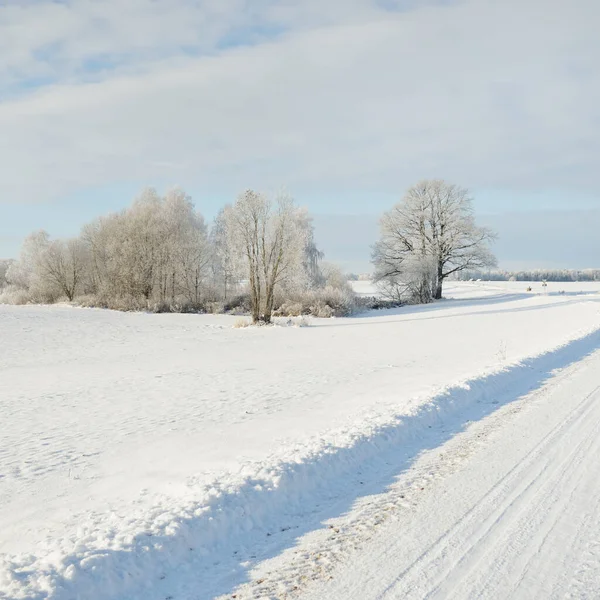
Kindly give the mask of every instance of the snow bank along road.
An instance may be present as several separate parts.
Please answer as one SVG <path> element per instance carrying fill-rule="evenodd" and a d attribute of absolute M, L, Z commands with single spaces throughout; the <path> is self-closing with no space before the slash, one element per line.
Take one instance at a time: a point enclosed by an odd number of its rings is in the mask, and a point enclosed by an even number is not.
<path fill-rule="evenodd" d="M 129 314 L 61 307 L 0 307 L 0 554 L 0 598 L 207 599 L 221 594 L 259 594 L 261 573 L 270 558 L 294 552 L 298 537 L 323 528 L 322 521 L 346 512 L 366 494 L 389 484 L 395 473 L 412 467 L 414 454 L 456 438 L 466 421 L 480 419 L 527 390 L 541 387 L 554 369 L 577 363 L 598 345 L 600 297 L 593 289 L 580 294 L 572 285 L 564 295 L 529 295 L 515 289 L 462 284 L 453 290 L 461 299 L 427 307 L 399 309 L 355 318 L 313 322 L 313 327 L 234 330 L 229 317 Z M 269 594 L 276 598 L 302 589 L 308 573 L 300 568 L 297 581 L 290 570 L 273 577 Z M 360 546 L 373 528 L 368 526 L 351 543 Z"/>
<path fill-rule="evenodd" d="M 555 376 L 537 393 L 527 395 L 438 448 L 423 455 L 407 473 L 402 474 L 384 494 L 335 522 L 335 531 L 340 532 L 334 544 L 305 544 L 304 552 L 313 560 L 287 567 L 286 580 L 294 573 L 314 574 L 319 551 L 342 554 L 344 537 L 350 537 L 359 522 L 388 523 L 343 563 L 331 569 L 302 597 L 306 600 L 422 598 L 435 599 L 505 598 L 516 599 L 595 599 L 600 597 L 600 392 L 600 350 L 590 357 Z"/>

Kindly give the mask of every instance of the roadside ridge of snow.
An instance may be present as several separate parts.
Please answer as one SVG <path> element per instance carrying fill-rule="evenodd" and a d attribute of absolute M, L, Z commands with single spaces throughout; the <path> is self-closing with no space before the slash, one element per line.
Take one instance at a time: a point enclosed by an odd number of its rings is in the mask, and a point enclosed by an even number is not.
<path fill-rule="evenodd" d="M 0 598 L 12 599 L 97 600 L 167 598 L 157 591 L 168 583 L 169 574 L 176 571 L 179 578 L 186 573 L 202 586 L 206 573 L 230 569 L 243 558 L 251 555 L 265 537 L 283 529 L 290 518 L 310 514 L 321 503 L 336 497 L 336 489 L 343 488 L 345 477 L 355 476 L 362 466 L 419 438 L 428 429 L 451 420 L 452 416 L 479 402 L 493 403 L 497 395 L 523 394 L 546 378 L 555 370 L 582 358 L 600 346 L 600 328 L 578 331 L 569 341 L 536 356 L 510 363 L 448 388 L 427 399 L 415 399 L 411 409 L 400 414 L 389 409 L 362 422 L 358 426 L 328 432 L 325 438 L 316 438 L 309 443 L 289 448 L 262 461 L 248 462 L 236 473 L 227 473 L 209 483 L 191 480 L 186 497 L 175 507 L 171 498 L 149 510 L 141 511 L 127 519 L 114 514 L 93 516 L 83 519 L 79 530 L 70 540 L 50 541 L 38 554 L 0 557 L 0 591 Z M 198 589 L 198 597 L 207 597 Z"/>

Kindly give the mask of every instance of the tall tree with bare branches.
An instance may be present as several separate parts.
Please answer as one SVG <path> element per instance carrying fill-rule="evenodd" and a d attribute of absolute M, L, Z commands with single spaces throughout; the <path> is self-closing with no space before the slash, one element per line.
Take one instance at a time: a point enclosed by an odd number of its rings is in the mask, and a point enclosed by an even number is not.
<path fill-rule="evenodd" d="M 450 276 L 463 270 L 495 266 L 496 260 L 489 248 L 489 243 L 495 239 L 495 234 L 487 228 L 478 226 L 475 222 L 472 199 L 468 190 L 441 180 L 424 180 L 409 189 L 400 203 L 384 214 L 381 220 L 381 236 L 373 250 L 373 260 L 376 270 L 376 278 L 387 289 L 401 294 L 403 289 L 418 289 L 418 301 L 426 301 L 428 295 L 433 299 L 441 299 L 444 280 Z"/>
<path fill-rule="evenodd" d="M 248 190 L 239 196 L 234 205 L 227 208 L 225 214 L 228 242 L 235 249 L 241 265 L 246 273 L 250 294 L 252 318 L 254 323 L 261 321 L 270 323 L 273 311 L 275 289 L 281 284 L 302 270 L 309 222 L 304 211 L 296 206 L 292 198 L 284 194 L 279 194 L 273 202 L 263 194 Z"/>

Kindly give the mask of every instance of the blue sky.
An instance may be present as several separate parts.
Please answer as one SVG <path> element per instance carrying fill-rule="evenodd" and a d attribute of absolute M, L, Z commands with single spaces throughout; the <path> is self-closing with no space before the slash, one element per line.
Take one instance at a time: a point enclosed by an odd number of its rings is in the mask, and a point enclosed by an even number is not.
<path fill-rule="evenodd" d="M 103 213 L 126 206 L 143 185 L 184 187 L 208 218 L 245 187 L 271 191 L 283 186 L 331 227 L 338 227 L 329 215 L 347 215 L 372 224 L 413 183 L 424 177 L 442 177 L 471 189 L 482 220 L 494 215 L 510 245 L 497 246 L 501 264 L 561 264 L 550 248 L 556 236 L 556 211 L 594 219 L 600 212 L 600 76 L 598 72 L 600 8 L 595 0 L 448 1 L 314 0 L 173 0 L 165 2 L 107 0 L 5 1 L 0 4 L 0 218 L 0 256 L 15 256 L 24 235 L 42 227 L 57 236 L 75 235 L 83 223 Z M 568 261 L 575 267 L 599 265 L 595 247 L 582 242 L 573 218 L 570 222 Z M 371 232 L 355 242 L 363 258 L 353 259 L 357 265 L 366 262 Z M 509 215 L 516 213 L 536 224 L 527 235 Z M 348 262 L 341 245 L 330 252 L 335 260 Z M 324 241 L 329 231 L 319 227 Z"/>

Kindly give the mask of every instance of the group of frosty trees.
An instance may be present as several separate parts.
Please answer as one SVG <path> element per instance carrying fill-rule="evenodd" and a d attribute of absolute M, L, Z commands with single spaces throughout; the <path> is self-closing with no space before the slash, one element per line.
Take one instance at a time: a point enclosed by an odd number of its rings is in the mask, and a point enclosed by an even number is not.
<path fill-rule="evenodd" d="M 355 301 L 347 280 L 338 269 L 321 263 L 322 254 L 315 245 L 311 217 L 285 193 L 271 198 L 248 189 L 218 213 L 210 229 L 183 190 L 173 189 L 163 196 L 148 188 L 125 210 L 99 218 L 84 227 L 78 238 L 52 240 L 44 230 L 27 237 L 19 259 L 11 264 L 3 277 L 10 285 L 0 299 L 17 302 L 53 302 L 62 298 L 83 304 L 125 309 L 186 310 L 230 310 L 238 300 L 251 315 L 254 322 L 270 322 L 273 313 L 292 315 L 311 313 L 320 316 L 349 313 Z M 474 223 L 472 202 L 466 190 L 436 179 L 417 183 L 381 220 L 381 235 L 372 252 L 376 279 L 384 295 L 395 302 L 427 302 L 441 298 L 444 279 L 461 271 L 491 266 L 495 261 L 487 246 L 494 234 Z"/>
<path fill-rule="evenodd" d="M 380 238 L 373 248 L 373 261 L 375 268 L 375 278 L 384 296 L 398 301 L 407 300 L 420 303 L 430 302 L 434 299 L 441 299 L 444 279 L 466 270 L 495 266 L 496 262 L 489 248 L 489 243 L 495 236 L 489 229 L 477 226 L 475 222 L 472 201 L 467 190 L 440 180 L 424 180 L 409 189 L 402 200 L 382 216 Z"/>
<path fill-rule="evenodd" d="M 321 262 L 322 254 L 315 246 L 311 218 L 288 195 L 279 193 L 272 201 L 264 194 L 246 190 L 234 203 L 221 209 L 210 229 L 183 190 L 175 189 L 162 196 L 152 189 L 147 189 L 125 210 L 99 218 L 83 227 L 80 237 L 67 240 L 53 240 L 43 231 L 32 234 L 25 241 L 19 260 L 11 264 L 6 275 L 13 297 L 20 295 L 23 302 L 52 302 L 60 299 L 77 300 L 84 304 L 126 309 L 149 308 L 156 310 L 215 310 L 208 305 L 220 304 L 220 310 L 237 301 L 252 314 L 253 322 L 270 321 L 274 310 L 283 309 L 287 314 L 307 312 L 327 316 L 335 310 L 344 311 L 344 303 L 351 302 L 351 291 L 346 281 L 334 267 Z"/>

